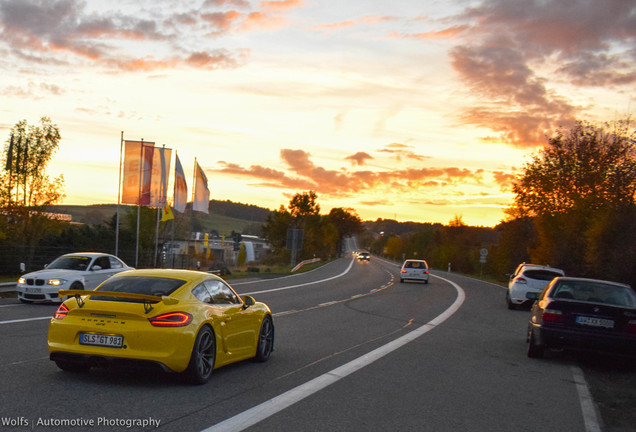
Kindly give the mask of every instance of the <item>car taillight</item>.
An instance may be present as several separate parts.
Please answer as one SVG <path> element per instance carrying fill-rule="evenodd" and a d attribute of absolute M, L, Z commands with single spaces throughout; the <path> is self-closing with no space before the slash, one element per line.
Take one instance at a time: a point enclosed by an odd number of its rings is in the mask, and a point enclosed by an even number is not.
<path fill-rule="evenodd" d="M 525 278 L 521 277 L 518 277 L 514 279 L 514 282 L 522 284 L 526 284 L 527 282 Z"/>
<path fill-rule="evenodd" d="M 402 269 L 401 272 L 402 273 L 407 273 L 407 270 L 406 269 Z"/>
<path fill-rule="evenodd" d="M 67 307 L 63 304 L 62 304 L 55 313 L 54 316 L 55 319 L 62 319 L 66 317 L 69 311 L 68 307 Z"/>
<path fill-rule="evenodd" d="M 192 320 L 192 315 L 182 312 L 175 312 L 171 313 L 164 314 L 154 317 L 148 319 L 151 325 L 158 327 L 180 327 L 187 326 Z"/>
<path fill-rule="evenodd" d="M 548 322 L 555 323 L 562 322 L 563 318 L 563 314 L 562 311 L 554 309 L 545 309 L 542 316 L 543 322 Z"/>
<path fill-rule="evenodd" d="M 627 331 L 630 333 L 636 334 L 636 320 L 629 320 L 627 324 Z"/>
<path fill-rule="evenodd" d="M 426 274 L 427 274 L 430 272 L 427 270 L 423 272 Z"/>

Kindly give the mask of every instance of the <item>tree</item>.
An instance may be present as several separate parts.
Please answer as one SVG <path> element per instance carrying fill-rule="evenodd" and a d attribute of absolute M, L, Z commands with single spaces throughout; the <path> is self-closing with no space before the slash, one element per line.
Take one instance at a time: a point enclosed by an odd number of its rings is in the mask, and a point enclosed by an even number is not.
<path fill-rule="evenodd" d="M 313 190 L 308 192 L 298 193 L 291 199 L 288 207 L 290 211 L 291 216 L 297 224 L 301 224 L 306 216 L 319 215 L 320 211 L 320 207 L 317 203 L 317 194 Z"/>
<path fill-rule="evenodd" d="M 345 237 L 352 236 L 363 232 L 363 226 L 360 218 L 354 209 L 348 208 L 333 208 L 326 217 L 327 222 L 335 228 L 336 232 L 336 243 L 334 246 L 334 252 L 338 253 L 342 247 L 342 239 Z"/>
<path fill-rule="evenodd" d="M 536 241 L 530 246 L 526 243 L 532 261 L 563 268 L 567 274 L 605 278 L 611 277 L 622 282 L 633 283 L 636 276 L 636 263 L 622 258 L 636 256 L 636 244 L 632 241 L 624 241 L 625 236 L 634 232 L 633 216 L 636 212 L 636 136 L 628 119 L 598 126 L 580 122 L 569 131 L 560 130 L 536 156 L 525 166 L 522 174 L 513 185 L 515 196 L 514 204 L 508 211 L 509 215 L 518 219 L 529 217 L 535 229 Z M 620 271 L 609 272 L 599 262 L 625 263 Z"/>
<path fill-rule="evenodd" d="M 521 176 L 513 185 L 513 191 L 516 195 L 514 204 L 508 213 L 518 216 L 552 215 L 578 209 L 586 211 L 607 207 L 615 207 L 634 203 L 636 198 L 636 136 L 630 128 L 628 119 L 599 127 L 581 121 L 570 131 L 559 130 L 555 136 L 548 140 L 548 145 L 527 163 Z"/>
<path fill-rule="evenodd" d="M 60 223 L 47 214 L 48 207 L 58 202 L 64 197 L 63 188 L 63 176 L 61 175 L 51 180 L 46 173 L 47 166 L 57 149 L 61 138 L 58 127 L 46 116 L 40 119 L 40 126 L 29 126 L 25 120 L 19 122 L 11 129 L 10 136 L 6 141 L 5 150 L 4 170 L 0 178 L 0 207 L 3 211 L 5 230 L 3 234 L 8 241 L 21 245 L 27 266 L 29 265 L 36 245 L 47 231 L 60 230 Z"/>

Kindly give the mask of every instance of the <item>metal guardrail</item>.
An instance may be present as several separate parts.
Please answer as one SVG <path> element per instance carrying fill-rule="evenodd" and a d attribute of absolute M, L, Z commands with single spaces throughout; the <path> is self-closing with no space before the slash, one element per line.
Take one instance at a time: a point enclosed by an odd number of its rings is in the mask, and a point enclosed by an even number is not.
<path fill-rule="evenodd" d="M 16 290 L 16 282 L 8 282 L 4 283 L 0 283 L 0 292 L 12 292 Z"/>
<path fill-rule="evenodd" d="M 311 259 L 305 260 L 296 265 L 291 271 L 292 273 L 296 271 L 302 267 L 303 265 L 311 263 L 320 261 L 322 259 L 318 258 L 313 258 L 315 259 Z"/>

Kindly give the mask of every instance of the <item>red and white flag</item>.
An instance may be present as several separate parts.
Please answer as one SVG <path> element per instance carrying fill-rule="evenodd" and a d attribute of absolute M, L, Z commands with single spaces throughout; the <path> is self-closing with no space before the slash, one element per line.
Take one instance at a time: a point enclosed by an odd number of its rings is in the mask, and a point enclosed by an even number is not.
<path fill-rule="evenodd" d="M 172 149 L 155 147 L 153 151 L 151 180 L 150 185 L 150 195 L 149 206 L 158 207 L 165 207 L 167 204 L 167 199 L 168 181 L 170 169 Z"/>
<path fill-rule="evenodd" d="M 140 205 L 149 205 L 150 201 L 154 143 L 153 142 L 133 141 L 125 141 L 124 162 L 122 190 L 122 203 Z"/>
<path fill-rule="evenodd" d="M 208 182 L 207 177 L 204 172 L 199 165 L 195 159 L 195 181 L 194 188 L 193 211 L 200 211 L 208 214 L 210 192 L 208 188 Z"/>
<path fill-rule="evenodd" d="M 182 214 L 185 210 L 187 202 L 187 185 L 183 169 L 177 154 L 175 160 L 175 169 L 174 192 L 174 209 Z"/>

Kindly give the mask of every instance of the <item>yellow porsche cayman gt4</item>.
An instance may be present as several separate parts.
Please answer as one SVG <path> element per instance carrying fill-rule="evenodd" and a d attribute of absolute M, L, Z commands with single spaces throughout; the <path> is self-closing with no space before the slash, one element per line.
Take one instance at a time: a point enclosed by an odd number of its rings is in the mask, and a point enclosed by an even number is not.
<path fill-rule="evenodd" d="M 249 296 L 240 297 L 223 279 L 210 274 L 196 271 L 151 269 L 126 271 L 111 277 L 92 291 L 60 290 L 60 297 L 68 296 L 49 323 L 48 342 L 50 357 L 63 371 L 86 371 L 94 366 L 132 367 L 156 365 L 167 371 L 183 373 L 194 383 L 201 384 L 208 381 L 213 370 L 227 364 L 251 358 L 262 362 L 268 360 L 274 348 L 274 324 L 269 307 Z"/>

